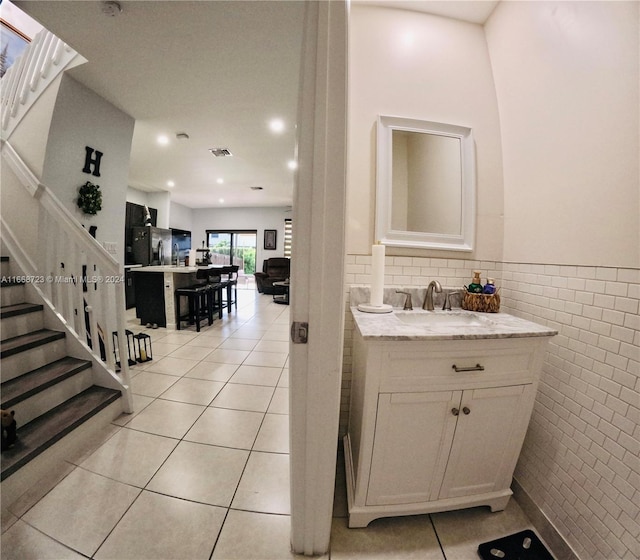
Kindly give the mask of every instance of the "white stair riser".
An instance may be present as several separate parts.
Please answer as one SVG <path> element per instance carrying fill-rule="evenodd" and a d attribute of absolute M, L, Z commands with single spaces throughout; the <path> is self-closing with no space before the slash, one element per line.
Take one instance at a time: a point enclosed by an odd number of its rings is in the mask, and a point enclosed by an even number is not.
<path fill-rule="evenodd" d="M 66 347 L 64 338 L 60 339 L 2 359 L 1 378 L 3 383 L 4 382 L 54 361 L 63 358 L 66 354 Z"/>
<path fill-rule="evenodd" d="M 79 373 L 36 394 L 10 408 L 15 411 L 15 417 L 19 427 L 24 425 L 33 419 L 43 414 L 86 389 L 92 385 L 92 372 L 91 368 L 87 368 Z"/>
<path fill-rule="evenodd" d="M 38 330 L 43 329 L 43 311 L 37 311 L 2 319 L 1 328 L 1 332 L 2 340 L 6 340 L 10 338 Z"/>
<path fill-rule="evenodd" d="M 11 505 L 21 496 L 35 487 L 41 479 L 46 478 L 53 472 L 64 468 L 63 462 L 78 464 L 112 435 L 117 427 L 110 425 L 112 421 L 122 414 L 122 398 L 120 398 L 64 437 L 5 480 L 0 485 L 2 496 L 1 508 L 3 513 L 11 510 Z"/>
<path fill-rule="evenodd" d="M 2 306 L 13 305 L 25 302 L 25 289 L 24 285 L 13 285 L 11 286 L 3 286 L 0 290 L 0 305 Z"/>

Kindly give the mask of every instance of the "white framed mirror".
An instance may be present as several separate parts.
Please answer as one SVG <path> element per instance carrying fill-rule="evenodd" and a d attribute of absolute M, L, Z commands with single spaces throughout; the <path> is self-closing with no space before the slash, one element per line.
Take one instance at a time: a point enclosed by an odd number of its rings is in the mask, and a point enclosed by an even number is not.
<path fill-rule="evenodd" d="M 476 201 L 475 148 L 471 128 L 407 118 L 379 115 L 377 125 L 377 158 L 375 234 L 378 241 L 386 246 L 408 247 L 462 251 L 472 251 L 474 246 Z"/>

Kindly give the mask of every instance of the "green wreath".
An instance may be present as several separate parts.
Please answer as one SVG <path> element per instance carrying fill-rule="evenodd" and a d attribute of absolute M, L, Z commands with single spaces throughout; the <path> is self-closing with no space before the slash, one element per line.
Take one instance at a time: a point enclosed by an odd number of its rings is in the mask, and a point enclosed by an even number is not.
<path fill-rule="evenodd" d="M 99 185 L 95 185 L 88 181 L 84 185 L 79 188 L 79 195 L 77 201 L 77 206 L 86 214 L 94 215 L 102 209 L 102 196 Z"/>

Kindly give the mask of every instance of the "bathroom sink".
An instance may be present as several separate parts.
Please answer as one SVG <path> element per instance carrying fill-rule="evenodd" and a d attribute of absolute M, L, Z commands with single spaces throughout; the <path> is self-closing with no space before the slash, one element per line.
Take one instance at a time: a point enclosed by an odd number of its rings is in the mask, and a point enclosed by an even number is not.
<path fill-rule="evenodd" d="M 488 327 L 493 323 L 489 320 L 470 312 L 431 312 L 410 311 L 406 312 L 395 312 L 395 316 L 401 321 L 406 324 L 418 326 L 433 327 Z"/>

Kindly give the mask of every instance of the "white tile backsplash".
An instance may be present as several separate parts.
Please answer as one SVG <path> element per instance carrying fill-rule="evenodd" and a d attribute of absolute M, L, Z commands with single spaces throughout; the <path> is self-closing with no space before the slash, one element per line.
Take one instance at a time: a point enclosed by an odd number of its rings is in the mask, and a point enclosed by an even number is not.
<path fill-rule="evenodd" d="M 385 260 L 385 285 L 387 289 L 401 286 L 425 288 L 430 280 L 438 279 L 444 287 L 457 288 L 470 282 L 472 269 L 482 270 L 482 278 L 493 277 L 501 289 L 502 311 L 554 328 L 560 333 L 550 341 L 533 415 L 515 475 L 519 483 L 582 560 L 638 559 L 640 552 L 640 270 L 624 268 L 499 262 L 387 256 Z M 348 288 L 351 284 L 369 285 L 370 256 L 349 255 L 346 262 L 345 291 L 346 318 L 341 411 L 341 433 L 346 432 L 350 393 L 353 322 L 350 317 Z"/>

